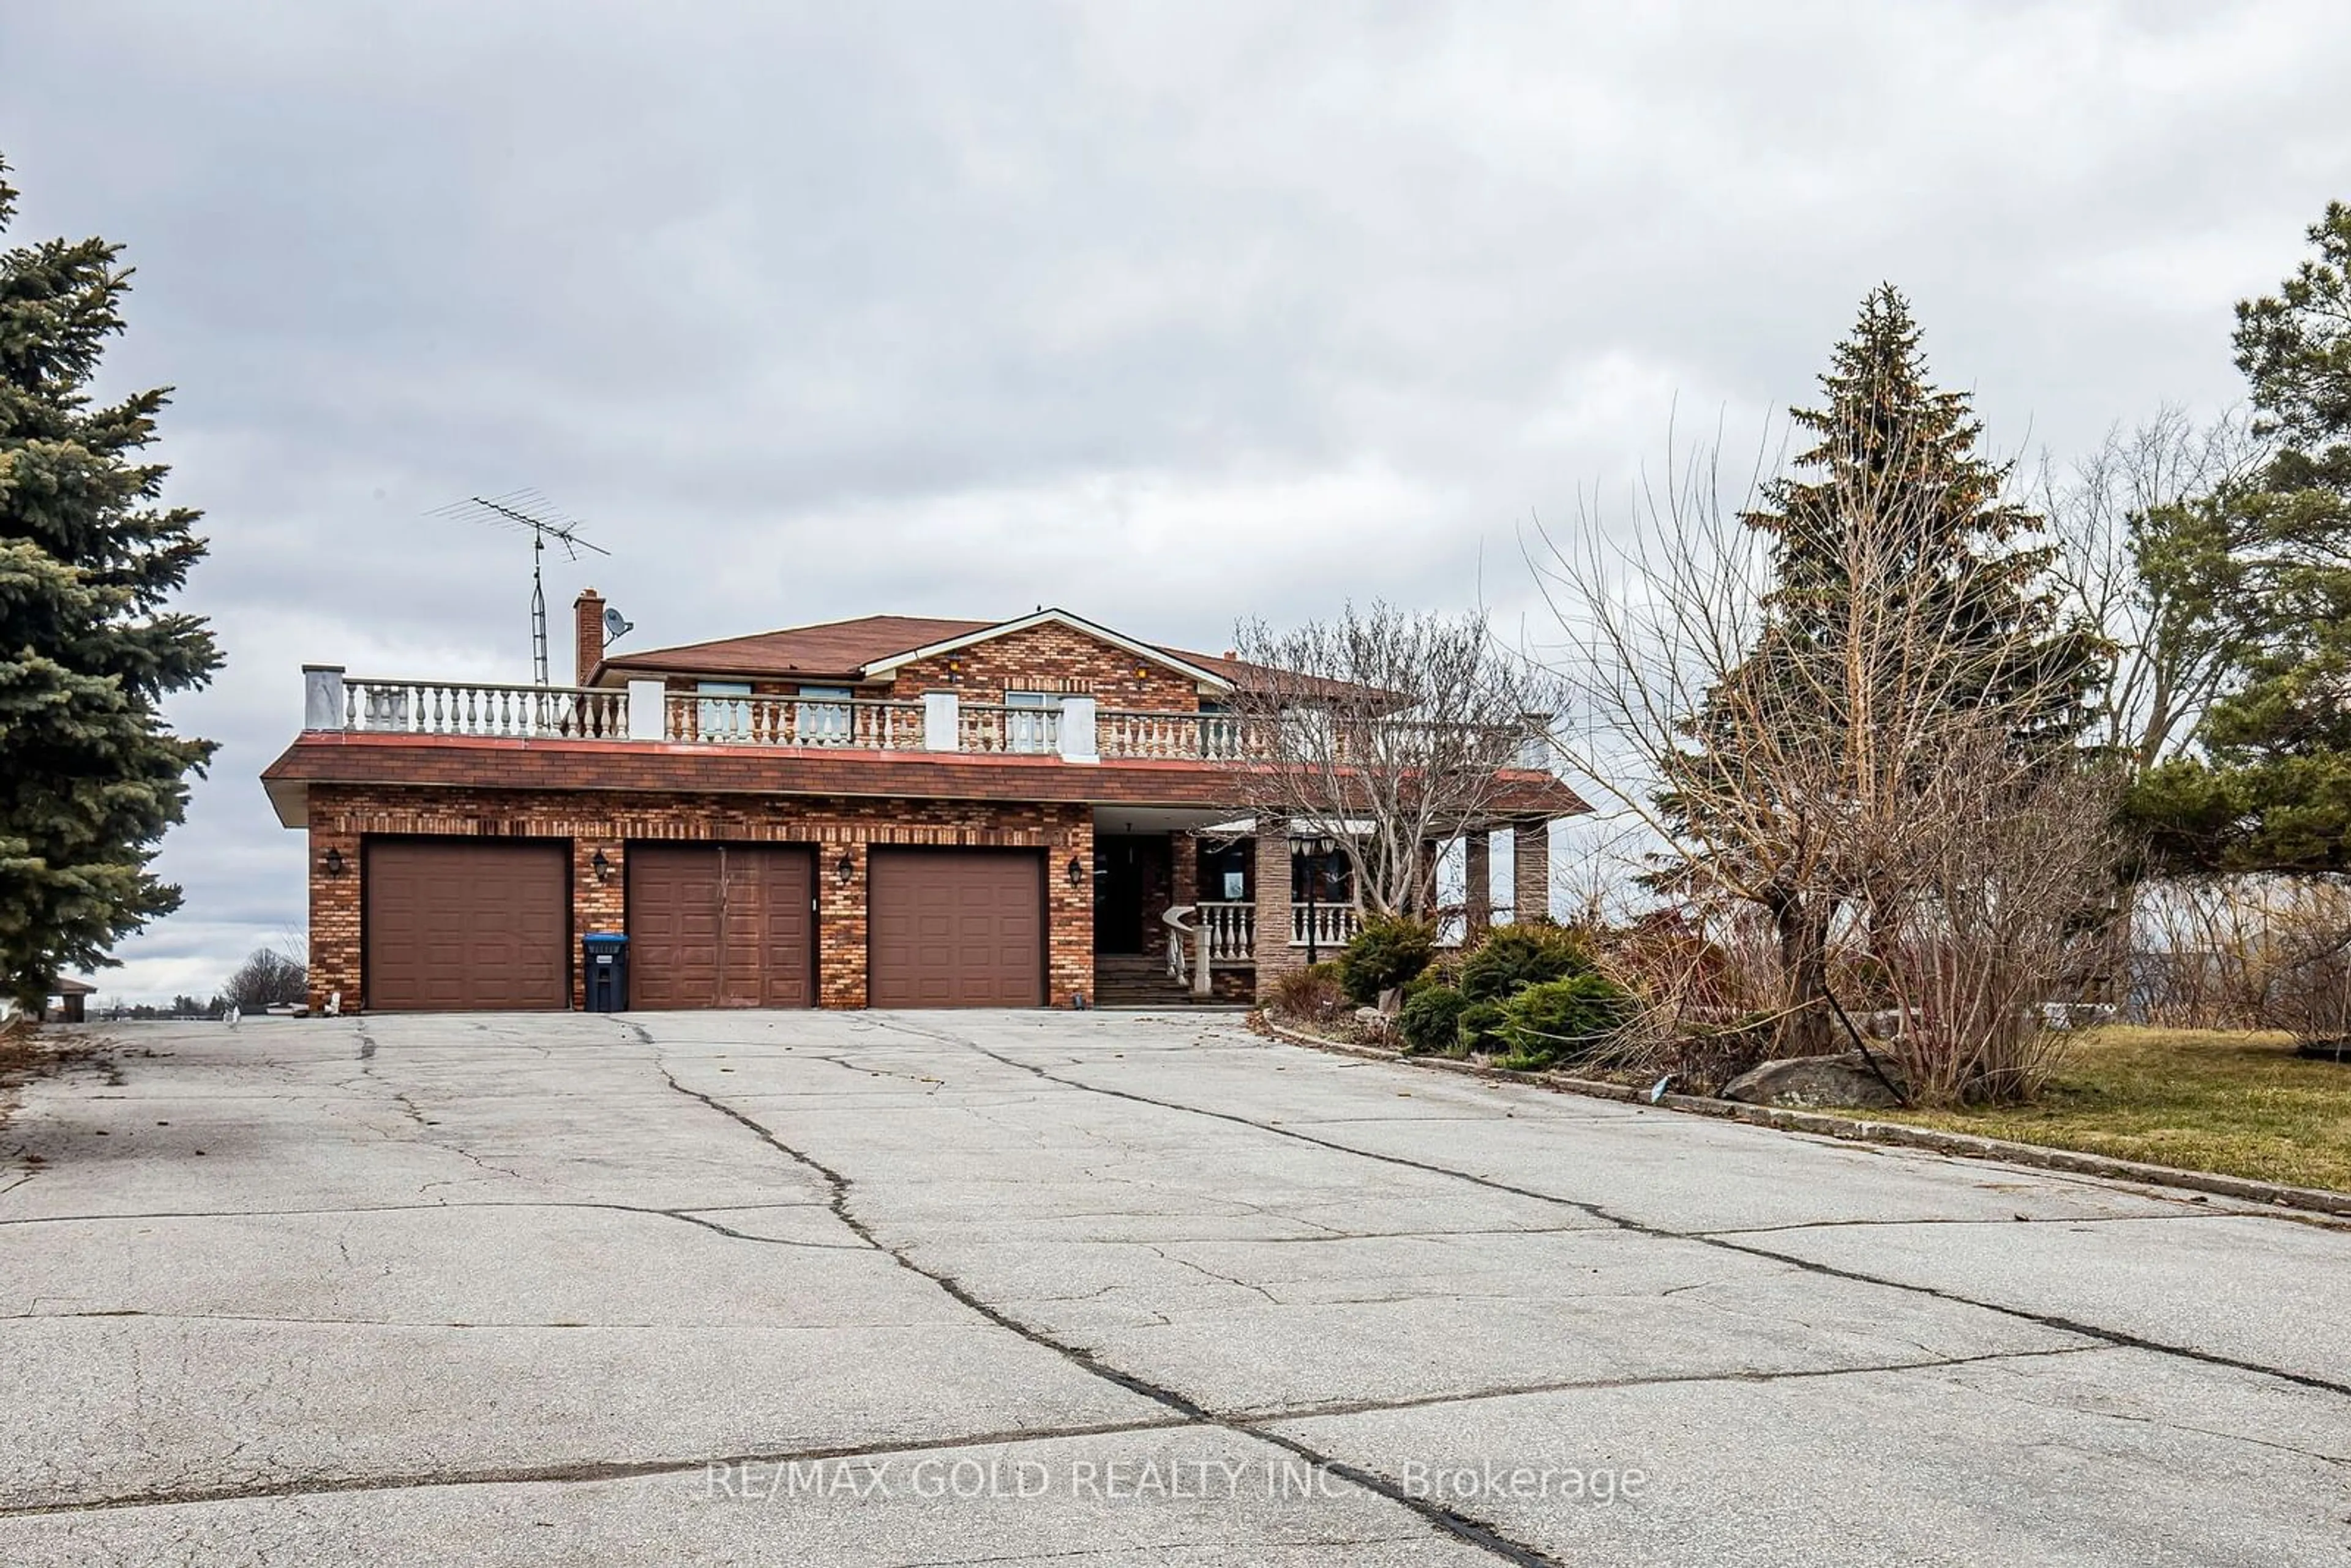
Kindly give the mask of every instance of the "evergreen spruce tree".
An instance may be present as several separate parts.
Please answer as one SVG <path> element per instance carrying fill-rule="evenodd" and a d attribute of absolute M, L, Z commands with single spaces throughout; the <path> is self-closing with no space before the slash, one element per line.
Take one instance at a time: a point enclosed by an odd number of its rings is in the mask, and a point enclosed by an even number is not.
<path fill-rule="evenodd" d="M 2242 590 L 2223 611 L 2240 654 L 2231 685 L 2208 712 L 2199 736 L 2206 754 L 2153 770 L 2132 793 L 2126 813 L 2147 838 L 2156 870 L 2351 873 L 2351 205 L 2335 202 L 2307 235 L 2317 254 L 2303 261 L 2276 294 L 2237 304 L 2236 361 L 2251 384 L 2257 430 L 2278 444 L 2259 486 L 2228 495 L 2231 564 Z"/>
<path fill-rule="evenodd" d="M 1791 411 L 1813 443 L 1740 520 L 1768 539 L 1770 575 L 1758 641 L 1690 718 L 1684 775 L 1662 798 L 1667 815 L 1719 856 L 1725 845 L 1750 844 L 1755 861 L 1719 879 L 1764 906 L 1777 935 L 1785 990 L 1779 1048 L 1788 1054 L 1828 1050 L 1834 1035 L 1826 1009 L 1828 935 L 1841 908 L 1892 894 L 1871 868 L 1820 848 L 1850 797 L 1936 765 L 1920 743 L 1941 725 L 1991 724 L 2025 756 L 2067 757 L 2085 728 L 2106 644 L 2065 610 L 2048 575 L 2054 556 L 2039 517 L 2004 498 L 2010 467 L 1985 457 L 1968 395 L 1934 388 L 1908 304 L 1889 283 L 1867 295 L 1852 334 L 1834 348 L 1819 406 Z M 1729 830 L 1698 818 L 1725 805 L 1742 820 Z M 1791 758 L 1852 758 L 1812 773 Z"/>
<path fill-rule="evenodd" d="M 203 768 L 213 745 L 171 734 L 158 709 L 166 694 L 204 685 L 221 661 L 204 621 L 166 608 L 205 548 L 192 530 L 197 513 L 159 504 L 165 467 L 141 460 L 167 390 L 147 391 L 99 406 L 89 390 L 107 340 L 120 331 L 130 275 L 115 245 L 96 239 L 45 241 L 0 253 L 0 988 L 36 1009 L 61 971 L 103 965 L 117 939 L 179 905 L 180 893 L 148 871 L 162 833 L 184 817 L 190 773 Z M 16 200 L 0 161 L 0 235 L 6 234 Z"/>
<path fill-rule="evenodd" d="M 1770 538 L 1774 583 L 1765 601 L 1769 632 L 1758 656 L 1763 671 L 1816 661 L 1829 666 L 1849 656 L 1915 657 L 1916 641 L 1900 649 L 1853 649 L 1852 564 L 1861 559 L 1874 563 L 1871 591 L 1901 596 L 1868 619 L 1884 626 L 1891 608 L 1949 664 L 1938 694 L 1950 706 L 2000 715 L 2020 746 L 2070 747 L 2088 722 L 2087 702 L 2105 649 L 2092 630 L 2070 620 L 2049 574 L 2056 555 L 2039 516 L 2004 497 L 2011 466 L 1984 457 L 1969 396 L 1930 384 L 1919 331 L 1900 292 L 1885 283 L 1865 297 L 1854 332 L 1834 350 L 1822 407 L 1791 410 L 1792 420 L 1815 441 L 1741 521 Z M 1850 716 L 1829 710 L 1817 716 L 1833 744 Z"/>

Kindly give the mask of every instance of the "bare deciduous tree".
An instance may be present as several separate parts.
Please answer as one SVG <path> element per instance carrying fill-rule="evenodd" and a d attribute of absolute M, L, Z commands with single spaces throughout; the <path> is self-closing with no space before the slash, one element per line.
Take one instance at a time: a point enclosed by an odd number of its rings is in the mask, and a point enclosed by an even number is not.
<path fill-rule="evenodd" d="M 1912 807 L 1884 824 L 1891 832 L 1867 852 L 1894 906 L 1870 909 L 1869 955 L 1897 1023 L 1896 1045 L 1916 1095 L 1930 1102 L 2014 1099 L 2038 1092 L 2063 1040 L 2045 1026 L 2041 1004 L 2090 989 L 2115 961 L 2111 945 L 2126 924 L 2109 917 L 2121 896 L 2115 873 L 2113 779 L 2074 765 L 2022 766 L 1999 732 L 1986 728 L 1966 741 L 1953 736 L 1923 771 Z"/>
<path fill-rule="evenodd" d="M 2241 584 L 2244 521 L 2231 502 L 2235 490 L 2255 479 L 2272 452 L 2239 411 L 2200 424 L 2177 407 L 2167 407 L 2134 430 L 2113 429 L 2097 450 L 2063 472 L 2045 457 L 2034 490 L 2059 547 L 2056 567 L 2067 591 L 2118 652 L 2095 703 L 2092 738 L 2134 775 L 2181 754 L 2232 666 L 2241 638 L 2240 619 L 2227 600 Z"/>
<path fill-rule="evenodd" d="M 266 946 L 255 950 L 225 983 L 221 999 L 246 1012 L 257 1011 L 273 1005 L 301 1003 L 307 995 L 307 964 L 298 951 Z"/>
<path fill-rule="evenodd" d="M 1829 1000 L 1839 963 L 1873 977 L 1872 988 L 1899 1014 L 1897 1052 L 1921 1092 L 1942 1099 L 2012 1093 L 2030 1084 L 2044 1058 L 2036 1006 L 2076 967 L 2080 936 L 2114 883 L 2109 790 L 2041 736 L 2067 700 L 2068 670 L 2044 671 L 2045 623 L 1988 632 L 1969 572 L 2009 572 L 2012 560 L 1950 553 L 1928 538 L 1938 497 L 1908 482 L 1903 463 L 1837 476 L 1802 547 L 1831 591 L 1811 595 L 1793 612 L 1768 548 L 1722 500 L 1712 461 L 1695 465 L 1617 538 L 1589 525 L 1535 562 L 1568 642 L 1559 670 L 1573 698 L 1557 742 L 1594 789 L 1650 831 L 1654 884 L 1703 915 L 1729 900 L 1762 911 L 1776 939 L 1778 1049 L 1790 1055 L 1831 1049 L 1840 1035 Z"/>
<path fill-rule="evenodd" d="M 1255 621 L 1238 627 L 1236 650 L 1248 667 L 1236 685 L 1232 705 L 1253 763 L 1235 771 L 1249 807 L 1263 820 L 1285 820 L 1332 837 L 1352 868 L 1364 902 L 1375 913 L 1435 916 L 1426 847 L 1490 820 L 1505 787 L 1503 771 L 1521 763 L 1529 737 L 1546 721 L 1540 673 L 1496 643 L 1483 616 L 1412 612 L 1376 602 L 1361 611 L 1350 604 L 1336 620 L 1278 632 Z"/>

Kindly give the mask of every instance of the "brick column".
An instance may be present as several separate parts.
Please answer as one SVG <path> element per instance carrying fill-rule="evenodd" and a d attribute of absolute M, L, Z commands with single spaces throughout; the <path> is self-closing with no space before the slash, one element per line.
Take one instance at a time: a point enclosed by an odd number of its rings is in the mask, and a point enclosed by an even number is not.
<path fill-rule="evenodd" d="M 1198 842 L 1196 835 L 1187 832 L 1174 832 L 1169 835 L 1171 864 L 1170 906 L 1194 905 L 1201 896 L 1197 883 L 1198 864 Z"/>
<path fill-rule="evenodd" d="M 1290 946 L 1291 924 L 1291 866 L 1288 822 L 1280 819 L 1261 817 L 1258 819 L 1254 845 L 1256 998 L 1266 1001 L 1281 975 L 1304 967 L 1303 949 Z"/>
<path fill-rule="evenodd" d="M 571 851 L 572 949 L 567 957 L 573 1009 L 585 1009 L 585 977 L 579 939 L 590 933 L 624 931 L 625 849 L 622 840 L 581 837 L 573 839 Z M 600 851 L 606 856 L 605 880 L 599 882 L 594 867 L 594 857 Z"/>
<path fill-rule="evenodd" d="M 1551 917 L 1551 878 L 1549 823 L 1543 822 L 1514 824 L 1512 831 L 1513 854 L 1513 921 L 1520 924 Z"/>
<path fill-rule="evenodd" d="M 1090 810 L 1081 808 L 1071 810 L 1056 844 L 1050 841 L 1057 836 L 1048 832 L 1046 883 L 1048 939 L 1047 998 L 1050 1007 L 1069 1008 L 1081 992 L 1091 1006 L 1096 1001 L 1093 949 L 1095 879 L 1093 827 Z M 1082 871 L 1076 885 L 1072 887 L 1067 871 L 1073 858 Z"/>
<path fill-rule="evenodd" d="M 323 1009 L 331 993 L 340 990 L 344 1012 L 359 1012 L 362 1002 L 360 930 L 361 843 L 359 834 L 326 830 L 314 823 L 308 835 L 308 999 L 314 1013 Z M 330 876 L 323 867 L 330 849 L 341 855 L 341 875 Z"/>
<path fill-rule="evenodd" d="M 864 841 L 823 843 L 817 846 L 816 891 L 818 904 L 818 1002 L 824 1008 L 862 1009 L 868 1006 L 868 852 Z M 852 864 L 852 875 L 844 883 L 837 870 L 845 856 Z"/>
<path fill-rule="evenodd" d="M 1493 901 L 1489 831 L 1481 829 L 1465 835 L 1465 925 L 1468 939 L 1474 942 L 1490 927 Z"/>

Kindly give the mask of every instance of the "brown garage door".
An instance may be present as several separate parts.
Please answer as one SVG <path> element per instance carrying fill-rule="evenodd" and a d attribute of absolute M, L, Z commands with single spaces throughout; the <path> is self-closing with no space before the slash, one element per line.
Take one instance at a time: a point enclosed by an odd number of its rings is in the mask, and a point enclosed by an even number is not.
<path fill-rule="evenodd" d="M 569 1001 L 570 945 L 566 846 L 557 841 L 498 842 L 470 840 L 389 840 L 367 843 L 363 858 L 364 988 L 368 1008 L 381 1010 L 480 1010 L 561 1009 Z"/>
<path fill-rule="evenodd" d="M 627 928 L 630 937 L 630 1004 L 632 1009 L 794 1008 L 812 1005 L 812 852 L 804 846 L 639 844 L 628 850 Z"/>
<path fill-rule="evenodd" d="M 1044 940 L 1042 858 L 1035 851 L 874 850 L 870 862 L 870 1005 L 878 1008 L 1039 1006 L 1043 1002 Z"/>

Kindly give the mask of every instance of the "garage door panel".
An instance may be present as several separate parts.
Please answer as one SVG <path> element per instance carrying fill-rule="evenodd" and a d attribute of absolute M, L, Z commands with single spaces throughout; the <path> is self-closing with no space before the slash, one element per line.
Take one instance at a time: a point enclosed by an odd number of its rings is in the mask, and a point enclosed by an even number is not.
<path fill-rule="evenodd" d="M 630 939 L 630 1006 L 651 1009 L 713 1007 L 717 1002 L 720 966 L 717 917 L 719 865 L 715 846 L 632 846 L 627 854 L 626 927 Z"/>
<path fill-rule="evenodd" d="M 364 988 L 368 1007 L 381 1010 L 484 1010 L 559 1009 L 569 1005 L 570 971 L 567 855 L 562 843 L 398 840 L 369 842 L 364 852 Z"/>
<path fill-rule="evenodd" d="M 632 846 L 629 852 L 628 928 L 631 938 L 631 1006 L 646 1009 L 807 1007 L 813 1003 L 814 977 L 810 903 L 813 889 L 812 854 L 805 846 L 694 844 Z"/>
<path fill-rule="evenodd" d="M 875 1008 L 1035 1006 L 1043 1003 L 1042 857 L 1036 852 L 877 849 L 872 852 L 869 874 L 869 998 Z"/>

